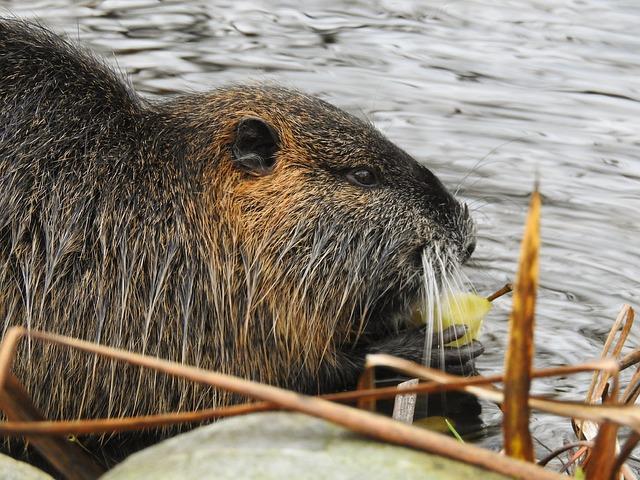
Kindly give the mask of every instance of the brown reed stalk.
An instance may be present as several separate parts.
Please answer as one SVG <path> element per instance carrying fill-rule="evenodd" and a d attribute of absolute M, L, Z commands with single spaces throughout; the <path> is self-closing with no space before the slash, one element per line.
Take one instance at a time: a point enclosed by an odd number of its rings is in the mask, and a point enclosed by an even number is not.
<path fill-rule="evenodd" d="M 521 248 L 517 279 L 514 286 L 512 310 L 509 321 L 509 338 L 505 361 L 504 401 L 502 405 L 504 446 L 507 455 L 531 462 L 535 460 L 532 438 L 529 429 L 529 408 L 528 403 L 531 380 L 531 373 L 534 354 L 534 333 L 535 307 L 538 281 L 540 236 L 540 217 L 541 199 L 537 188 L 532 194 Z"/>

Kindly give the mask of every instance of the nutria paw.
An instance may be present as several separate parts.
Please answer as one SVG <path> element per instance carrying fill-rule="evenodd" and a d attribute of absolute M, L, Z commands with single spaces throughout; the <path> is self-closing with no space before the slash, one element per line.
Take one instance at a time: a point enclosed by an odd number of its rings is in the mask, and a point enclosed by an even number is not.
<path fill-rule="evenodd" d="M 462 337 L 467 333 L 467 327 L 463 325 L 455 325 L 445 329 L 442 333 L 438 332 L 433 333 L 430 365 L 440 369 L 444 363 L 444 370 L 450 373 L 461 375 L 471 375 L 476 373 L 474 360 L 484 352 L 484 347 L 479 341 L 474 340 L 470 343 L 460 347 L 446 346 L 440 349 L 441 343 L 445 345 Z M 375 343 L 370 346 L 367 353 L 385 353 L 416 362 L 422 364 L 424 359 L 426 326 L 418 329 L 408 330 L 401 332 L 396 336 Z"/>
<path fill-rule="evenodd" d="M 342 351 L 338 359 L 339 369 L 328 363 L 323 364 L 316 374 L 316 381 L 304 390 L 311 392 L 317 390 L 323 393 L 330 391 L 347 390 L 355 388 L 359 377 L 364 369 L 366 355 L 382 353 L 391 355 L 418 363 L 423 364 L 425 346 L 426 326 L 420 328 L 402 331 L 395 335 L 369 343 L 363 344 L 351 351 Z M 442 340 L 439 331 L 433 335 L 432 343 L 431 366 L 442 369 L 441 365 L 444 359 L 444 370 L 452 374 L 468 376 L 477 374 L 475 367 L 475 359 L 484 352 L 484 347 L 479 341 L 475 340 L 468 344 L 461 347 L 448 347 L 440 348 L 441 343 L 445 345 L 463 337 L 467 332 L 467 327 L 463 325 L 454 325 L 442 331 Z M 329 378 L 333 381 L 332 388 L 327 388 Z"/>

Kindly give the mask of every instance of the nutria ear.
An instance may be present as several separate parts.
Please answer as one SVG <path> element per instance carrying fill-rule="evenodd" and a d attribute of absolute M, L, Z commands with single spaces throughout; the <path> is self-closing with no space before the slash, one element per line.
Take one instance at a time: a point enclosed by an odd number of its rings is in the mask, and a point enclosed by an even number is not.
<path fill-rule="evenodd" d="M 260 118 L 252 117 L 246 117 L 241 119 L 236 128 L 236 135 L 232 149 L 232 154 L 234 163 L 237 167 L 246 172 L 253 175 L 265 175 L 270 173 L 275 162 L 275 155 L 278 149 L 278 136 L 276 132 L 270 125 Z"/>

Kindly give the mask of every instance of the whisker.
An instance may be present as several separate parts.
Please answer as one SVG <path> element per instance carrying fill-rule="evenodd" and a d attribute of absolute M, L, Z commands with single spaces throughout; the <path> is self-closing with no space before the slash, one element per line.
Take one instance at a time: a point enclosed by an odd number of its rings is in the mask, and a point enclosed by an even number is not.
<path fill-rule="evenodd" d="M 472 174 L 480 167 L 487 158 L 505 146 L 522 140 L 528 137 L 529 133 L 524 135 L 520 136 L 504 142 L 491 149 L 488 153 L 478 160 L 476 162 L 462 178 L 456 187 L 454 192 L 454 196 L 457 196 L 464 183 L 469 177 Z M 492 162 L 488 162 L 483 165 L 485 165 Z M 503 161 L 501 160 L 495 160 L 498 161 Z"/>

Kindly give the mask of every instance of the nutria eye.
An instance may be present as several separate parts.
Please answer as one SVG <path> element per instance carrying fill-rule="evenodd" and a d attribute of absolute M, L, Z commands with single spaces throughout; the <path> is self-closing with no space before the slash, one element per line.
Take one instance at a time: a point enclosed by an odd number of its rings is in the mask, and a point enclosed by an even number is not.
<path fill-rule="evenodd" d="M 368 168 L 363 167 L 359 167 L 349 171 L 346 175 L 347 180 L 354 185 L 367 188 L 377 186 L 379 182 L 377 174 L 372 170 Z"/>

